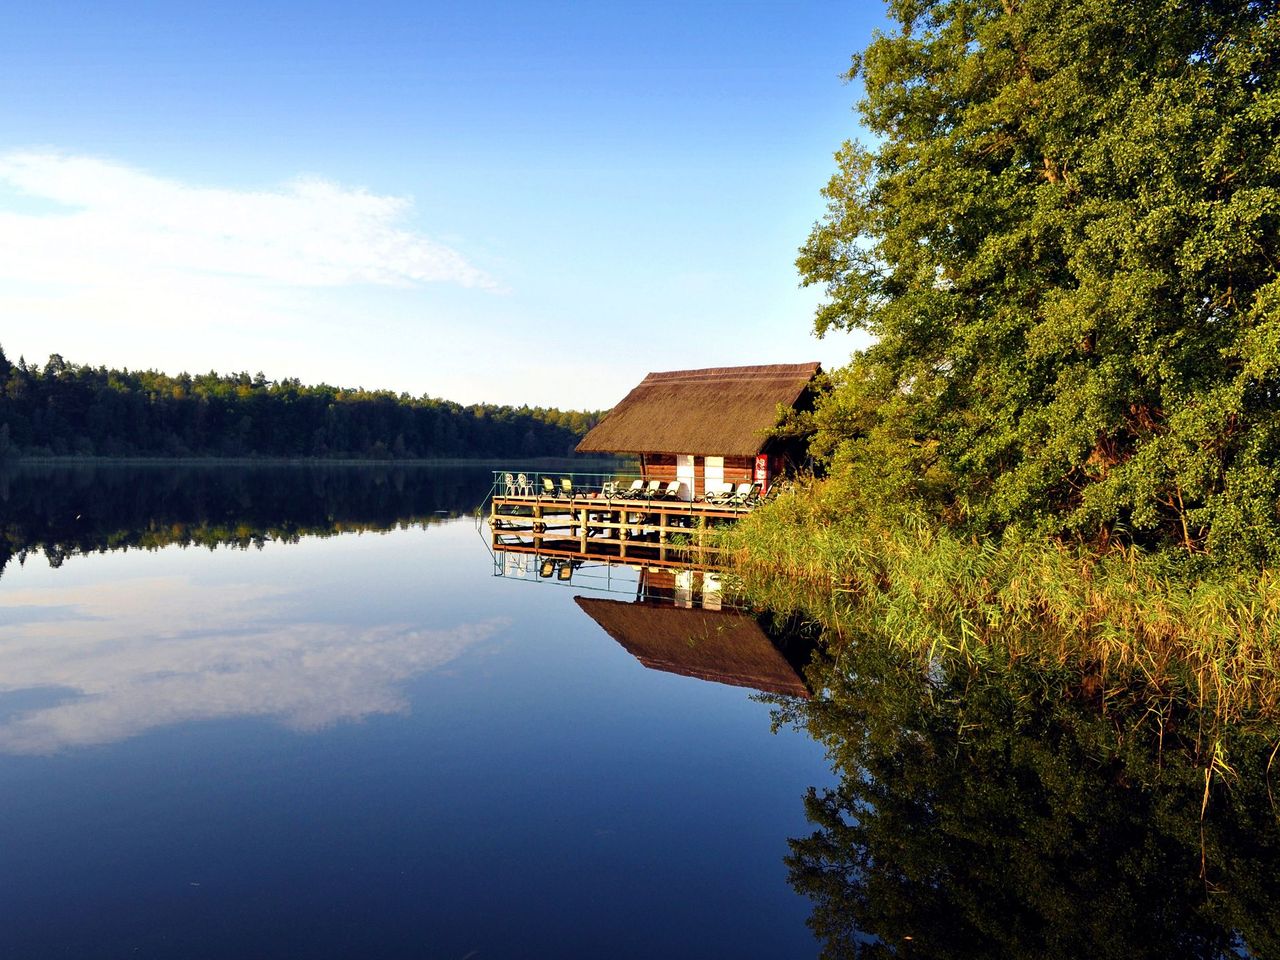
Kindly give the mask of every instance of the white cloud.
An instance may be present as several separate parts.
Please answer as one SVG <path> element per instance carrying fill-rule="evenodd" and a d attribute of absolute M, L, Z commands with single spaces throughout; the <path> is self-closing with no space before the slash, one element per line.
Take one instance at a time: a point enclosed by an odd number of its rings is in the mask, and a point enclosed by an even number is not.
<path fill-rule="evenodd" d="M 495 282 L 453 248 L 429 238 L 412 225 L 412 201 L 310 178 L 261 192 L 193 186 L 105 160 L 54 153 L 0 152 L 0 340 L 8 352 L 37 360 L 55 351 L 74 361 L 139 368 L 153 366 L 175 373 L 181 369 L 272 369 L 277 375 L 346 381 L 350 343 L 344 334 L 354 318 L 374 322 L 389 292 L 403 308 L 425 296 L 427 288 L 495 290 Z M 317 344 L 327 361 L 316 369 L 297 368 L 299 343 Z M 431 310 L 412 310 L 414 328 L 432 329 Z"/>
<path fill-rule="evenodd" d="M 0 155 L 0 181 L 12 191 L 63 207 L 38 213 L 0 210 L 0 270 L 13 280 L 78 287 L 116 287 L 126 282 L 187 280 L 207 286 L 209 279 L 252 281 L 296 287 L 327 287 L 360 284 L 397 285 L 444 282 L 470 287 L 492 287 L 492 281 L 455 250 L 401 226 L 412 208 L 410 199 L 382 196 L 315 178 L 298 179 L 273 191 L 247 191 L 191 186 L 100 159 L 51 153 L 11 152 Z"/>

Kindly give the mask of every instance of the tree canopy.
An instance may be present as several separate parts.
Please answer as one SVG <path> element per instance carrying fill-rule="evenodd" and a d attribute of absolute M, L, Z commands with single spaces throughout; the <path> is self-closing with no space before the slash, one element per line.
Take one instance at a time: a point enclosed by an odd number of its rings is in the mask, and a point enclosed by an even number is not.
<path fill-rule="evenodd" d="M 825 194 L 830 204 L 797 260 L 803 281 L 826 289 L 815 329 L 862 329 L 878 339 L 834 377 L 835 389 L 818 410 L 816 450 L 831 460 L 833 471 L 977 534 L 1019 530 L 1106 544 L 1116 538 L 1154 548 L 1177 548 L 1236 564 L 1280 561 L 1280 25 L 1274 3 L 1164 0 L 891 0 L 894 31 L 877 35 L 848 72 L 866 85 L 859 113 L 874 142 L 844 144 Z"/>

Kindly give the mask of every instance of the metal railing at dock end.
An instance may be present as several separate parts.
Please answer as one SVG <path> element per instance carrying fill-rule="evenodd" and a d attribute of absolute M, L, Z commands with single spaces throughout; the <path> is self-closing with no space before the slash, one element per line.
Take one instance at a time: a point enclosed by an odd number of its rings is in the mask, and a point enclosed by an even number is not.
<path fill-rule="evenodd" d="M 576 496 L 605 496 L 620 493 L 628 488 L 637 480 L 643 480 L 642 474 L 634 472 L 584 472 L 527 470 L 523 471 L 494 471 L 490 499 L 494 496 L 521 497 L 563 497 L 569 494 Z M 567 491 L 564 485 L 565 479 L 570 485 Z"/>
<path fill-rule="evenodd" d="M 699 497 L 687 478 L 659 479 L 632 471 L 592 472 L 527 470 L 523 471 L 495 470 L 490 490 L 476 515 L 500 498 L 507 501 L 529 501 L 535 504 L 549 501 L 574 502 L 602 500 L 611 503 L 661 503 L 667 506 L 685 504 L 692 508 L 726 509 L 739 515 L 792 489 L 790 482 L 781 479 L 770 486 L 767 493 L 761 494 L 761 484 L 750 482 L 732 483 L 720 482 L 713 493 L 710 488 Z"/>

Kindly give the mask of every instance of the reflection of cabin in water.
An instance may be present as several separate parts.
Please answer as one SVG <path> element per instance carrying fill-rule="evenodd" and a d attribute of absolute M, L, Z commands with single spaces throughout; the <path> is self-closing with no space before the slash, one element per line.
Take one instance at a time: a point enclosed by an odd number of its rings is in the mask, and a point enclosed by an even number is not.
<path fill-rule="evenodd" d="M 688 570 L 641 568 L 634 601 L 626 601 L 577 596 L 574 601 L 623 648 L 649 669 L 777 694 L 802 697 L 810 695 L 801 674 L 813 651 L 813 640 L 798 634 L 771 636 L 756 617 L 732 605 L 718 574 Z"/>
<path fill-rule="evenodd" d="M 577 445 L 577 452 L 638 455 L 645 480 L 682 481 L 681 495 L 684 500 L 697 499 L 723 483 L 759 482 L 766 490 L 770 479 L 793 467 L 803 456 L 803 442 L 767 436 L 779 419 L 779 408 L 808 409 L 812 404 L 812 383 L 820 368 L 816 363 L 747 366 L 650 373 Z"/>
<path fill-rule="evenodd" d="M 755 618 L 736 611 L 676 606 L 668 602 L 645 600 L 632 602 L 578 596 L 574 601 L 611 637 L 647 668 L 694 678 L 783 695 L 806 697 L 810 695 L 798 669 L 801 651 L 793 651 L 796 665 L 769 638 Z"/>

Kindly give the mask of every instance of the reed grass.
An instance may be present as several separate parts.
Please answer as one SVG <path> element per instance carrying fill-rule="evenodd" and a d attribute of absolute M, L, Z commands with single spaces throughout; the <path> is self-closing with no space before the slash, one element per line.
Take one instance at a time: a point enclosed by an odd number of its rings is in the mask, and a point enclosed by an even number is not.
<path fill-rule="evenodd" d="M 852 507 L 837 488 L 811 481 L 757 511 L 724 534 L 722 543 L 749 598 L 783 613 L 813 616 L 838 635 L 873 626 L 899 647 L 929 662 L 941 656 L 960 657 L 976 663 L 1022 660 L 1081 671 L 1108 689 L 1124 688 L 1182 697 L 1222 720 L 1280 714 L 1280 579 L 1271 571 L 1192 573 L 1169 558 L 1119 548 L 1104 553 L 1051 541 L 1008 538 L 1001 542 L 965 540 L 942 526 L 908 514 L 890 517 Z"/>

